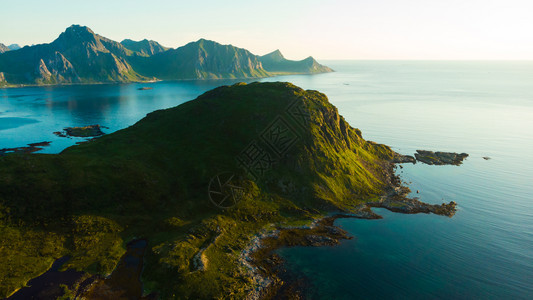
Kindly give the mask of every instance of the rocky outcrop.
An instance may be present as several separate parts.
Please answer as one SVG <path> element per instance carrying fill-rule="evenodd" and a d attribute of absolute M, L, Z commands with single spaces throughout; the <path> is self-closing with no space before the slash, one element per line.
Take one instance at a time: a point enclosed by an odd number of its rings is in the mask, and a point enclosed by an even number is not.
<path fill-rule="evenodd" d="M 57 51 L 49 58 L 47 64 L 49 69 L 56 77 L 58 82 L 79 82 L 80 79 L 73 66 L 65 57 L 64 55 Z"/>
<path fill-rule="evenodd" d="M 104 131 L 102 133 L 101 126 L 97 124 L 98 125 L 91 125 L 83 127 L 69 127 L 65 128 L 63 132 L 60 131 L 54 132 L 55 135 L 61 137 L 94 137 L 104 135 Z"/>
<path fill-rule="evenodd" d="M 295 246 L 330 246 L 337 245 L 342 239 L 352 239 L 348 236 L 346 231 L 334 225 L 334 221 L 339 218 L 381 219 L 381 216 L 373 212 L 370 208 L 375 207 L 385 208 L 391 211 L 405 214 L 430 213 L 451 217 L 456 213 L 456 205 L 454 201 L 437 205 L 428 204 L 406 196 L 410 190 L 406 187 L 397 186 L 386 196 L 382 197 L 379 201 L 362 204 L 354 208 L 352 212 L 340 213 L 322 219 L 314 220 L 310 226 L 279 228 L 272 230 L 265 230 L 260 234 L 254 237 L 246 248 L 241 252 L 240 261 L 247 271 L 255 284 L 253 289 L 249 293 L 247 299 L 280 298 L 292 298 L 301 299 L 296 294 L 301 288 L 302 282 L 297 275 L 287 272 L 284 266 L 284 261 L 274 252 L 277 248 Z"/>
<path fill-rule="evenodd" d="M 6 46 L 4 44 L 0 43 L 0 54 L 11 50 L 12 49 L 10 49 Z"/>
<path fill-rule="evenodd" d="M 394 157 L 391 162 L 394 163 L 411 163 L 415 164 L 416 162 L 416 161 L 415 157 L 408 155 L 404 155 L 396 153 Z"/>
<path fill-rule="evenodd" d="M 422 150 L 418 150 L 415 154 L 416 159 L 419 161 L 429 165 L 460 165 L 463 161 L 468 155 L 467 153 L 463 153 L 443 152 L 437 152 Z"/>
<path fill-rule="evenodd" d="M 133 71 L 131 67 L 124 58 L 119 57 L 111 53 L 112 54 L 110 54 L 113 60 L 113 71 L 116 72 L 117 76 L 126 79 L 128 74 Z"/>
<path fill-rule="evenodd" d="M 46 141 L 44 142 L 35 143 L 27 144 L 29 145 L 23 147 L 7 148 L 0 149 L 0 156 L 9 153 L 31 153 L 43 150 L 43 147 L 49 146 L 51 142 L 50 141 Z"/>
<path fill-rule="evenodd" d="M 42 82 L 44 83 L 48 83 L 50 82 L 52 78 L 52 74 L 48 69 L 46 65 L 43 60 L 42 58 L 41 60 L 40 60 L 35 73 L 36 75 L 37 80 Z"/>
<path fill-rule="evenodd" d="M 287 283 L 293 285 L 295 281 L 290 274 L 286 272 L 281 257 L 274 251 L 282 247 L 299 246 L 330 246 L 337 245 L 342 239 L 350 239 L 353 237 L 348 236 L 346 231 L 333 225 L 336 218 L 343 217 L 351 217 L 346 215 L 335 215 L 333 216 L 313 221 L 310 226 L 294 227 L 284 228 L 266 229 L 252 239 L 248 246 L 241 252 L 240 261 L 243 267 L 246 269 L 254 284 L 252 288 L 245 299 L 268 299 L 272 298 L 277 299 L 299 299 L 294 293 L 293 289 L 287 289 Z"/>
<path fill-rule="evenodd" d="M 145 39 L 141 41 L 134 41 L 130 39 L 125 39 L 120 43 L 128 49 L 135 52 L 136 55 L 145 56 L 151 56 L 168 50 L 169 49 L 154 41 Z"/>
<path fill-rule="evenodd" d="M 391 211 L 396 212 L 408 214 L 427 213 L 431 213 L 451 217 L 455 214 L 456 210 L 456 203 L 453 201 L 449 202 L 449 203 L 435 204 L 434 205 L 425 203 L 413 198 L 406 198 L 396 199 L 386 198 L 381 201 L 368 204 L 372 207 L 378 207 L 385 208 Z"/>

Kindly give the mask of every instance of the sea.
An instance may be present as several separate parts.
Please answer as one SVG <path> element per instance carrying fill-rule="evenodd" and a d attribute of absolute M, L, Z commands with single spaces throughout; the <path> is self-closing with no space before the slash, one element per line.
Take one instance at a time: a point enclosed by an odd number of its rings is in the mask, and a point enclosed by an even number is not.
<path fill-rule="evenodd" d="M 461 166 L 432 166 L 421 164 L 405 164 L 397 171 L 401 178 L 413 191 L 411 195 L 427 203 L 458 202 L 458 211 L 452 218 L 425 214 L 406 215 L 377 208 L 373 210 L 384 218 L 377 220 L 339 219 L 334 223 L 349 232 L 353 239 L 341 241 L 337 246 L 317 247 L 291 247 L 278 250 L 292 273 L 307 279 L 310 284 L 304 295 L 311 299 L 533 299 L 533 61 L 320 61 L 337 72 L 314 75 L 293 75 L 268 78 L 258 81 L 287 81 L 303 88 L 324 92 L 352 127 L 361 129 L 365 139 L 389 145 L 397 152 L 411 155 L 418 149 L 438 151 L 466 152 L 470 155 Z M 242 80 L 167 81 L 151 83 L 85 85 L 0 89 L 0 148 L 12 148 L 45 141 L 52 143 L 40 153 L 56 153 L 85 139 L 60 137 L 52 134 L 66 127 L 99 124 L 107 134 L 130 126 L 154 110 L 172 107 L 193 99 L 204 92 L 218 86 L 232 84 Z M 143 87 L 154 88 L 149 90 L 138 90 Z"/>

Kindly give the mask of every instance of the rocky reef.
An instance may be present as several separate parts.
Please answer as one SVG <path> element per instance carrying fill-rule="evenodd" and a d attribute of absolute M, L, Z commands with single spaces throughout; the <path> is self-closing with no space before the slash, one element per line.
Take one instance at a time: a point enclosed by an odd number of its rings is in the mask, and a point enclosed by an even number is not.
<path fill-rule="evenodd" d="M 462 164 L 463 160 L 468 157 L 468 153 L 441 152 L 436 152 L 424 150 L 418 150 L 415 154 L 416 159 L 419 161 L 429 165 L 458 165 Z"/>
<path fill-rule="evenodd" d="M 55 135 L 61 137 L 95 137 L 100 136 L 106 134 L 100 129 L 103 127 L 97 124 L 96 125 L 92 125 L 81 127 L 68 127 L 64 128 L 63 132 L 60 131 L 54 132 Z"/>
<path fill-rule="evenodd" d="M 28 144 L 28 146 L 22 147 L 8 148 L 4 148 L 0 149 L 0 155 L 6 154 L 9 153 L 31 153 L 39 151 L 43 149 L 43 147 L 49 146 L 51 142 L 47 141 L 43 142 L 35 143 Z"/>

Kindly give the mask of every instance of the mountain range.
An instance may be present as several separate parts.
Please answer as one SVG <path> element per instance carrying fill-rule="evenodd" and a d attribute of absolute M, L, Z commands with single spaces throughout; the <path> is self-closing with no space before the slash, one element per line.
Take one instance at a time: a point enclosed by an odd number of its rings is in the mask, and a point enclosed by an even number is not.
<path fill-rule="evenodd" d="M 213 41 L 202 39 L 175 49 L 165 47 L 155 41 L 150 40 L 134 41 L 127 38 L 120 43 L 96 34 L 88 27 L 73 24 L 51 43 L 24 47 L 17 50 L 18 45 L 6 46 L 0 43 L 0 86 L 83 83 L 124 82 L 159 80 L 249 78 L 258 78 L 284 74 L 310 74 L 334 71 L 320 64 L 312 56 L 300 61 L 286 60 L 279 50 L 263 56 L 254 55 L 250 51 L 230 45 L 223 45 Z"/>
<path fill-rule="evenodd" d="M 0 54 L 8 51 L 17 50 L 21 48 L 20 45 L 16 44 L 12 44 L 8 46 L 4 45 L 5 44 L 0 43 Z"/>

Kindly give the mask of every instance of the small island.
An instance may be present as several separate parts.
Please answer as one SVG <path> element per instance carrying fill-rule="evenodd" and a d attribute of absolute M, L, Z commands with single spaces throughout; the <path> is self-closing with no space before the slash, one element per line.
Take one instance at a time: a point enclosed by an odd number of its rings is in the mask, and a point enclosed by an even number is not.
<path fill-rule="evenodd" d="M 458 165 L 462 164 L 463 160 L 470 156 L 466 153 L 441 152 L 436 152 L 424 150 L 418 150 L 415 154 L 416 159 L 419 161 L 429 165 Z"/>
<path fill-rule="evenodd" d="M 64 128 L 63 132 L 60 131 L 54 132 L 55 135 L 61 137 L 96 137 L 106 134 L 100 129 L 103 127 L 97 124 L 96 125 L 92 125 L 81 127 L 68 127 Z"/>

